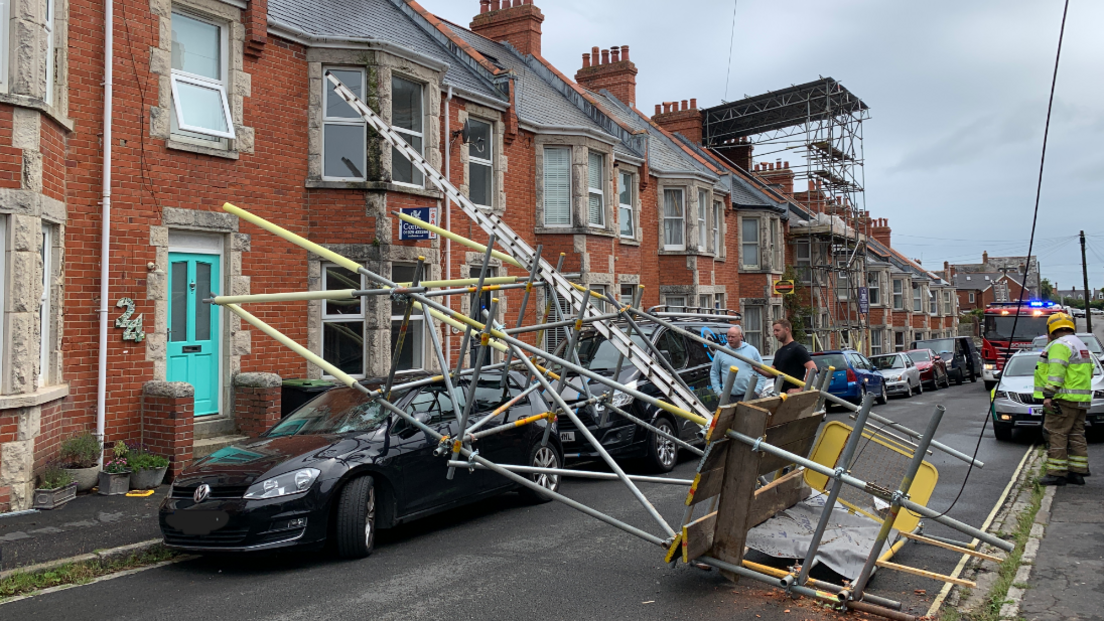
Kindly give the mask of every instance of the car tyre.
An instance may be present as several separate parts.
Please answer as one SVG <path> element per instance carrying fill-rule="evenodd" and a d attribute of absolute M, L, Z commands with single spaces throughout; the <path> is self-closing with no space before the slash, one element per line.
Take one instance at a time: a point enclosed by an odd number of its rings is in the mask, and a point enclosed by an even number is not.
<path fill-rule="evenodd" d="M 882 405 L 888 403 L 888 396 L 886 390 L 885 384 L 886 383 L 882 382 L 880 390 L 880 395 L 876 399 L 876 403 Z"/>
<path fill-rule="evenodd" d="M 994 432 L 995 436 L 998 441 L 1007 442 L 1012 441 L 1013 430 L 1013 426 L 1008 424 L 994 422 Z"/>
<path fill-rule="evenodd" d="M 662 473 L 670 472 L 677 465 L 678 457 L 678 445 L 670 439 L 650 431 L 648 435 L 647 450 L 648 448 L 647 463 L 651 470 Z M 677 431 L 672 422 L 666 418 L 658 418 L 654 424 L 656 428 L 676 437 Z"/>
<path fill-rule="evenodd" d="M 950 378 L 948 373 L 944 372 L 943 376 L 944 384 L 943 388 L 949 388 L 951 383 Z"/>
<path fill-rule="evenodd" d="M 563 459 L 551 441 L 544 447 L 538 442 L 531 447 L 529 454 L 528 465 L 532 467 L 559 469 L 563 467 Z M 528 475 L 531 481 L 552 492 L 558 492 L 561 481 L 561 476 L 552 474 L 540 474 L 535 473 Z M 521 487 L 518 492 L 524 499 L 534 504 L 539 504 L 551 501 L 552 497 L 528 487 Z"/>
<path fill-rule="evenodd" d="M 921 381 L 918 381 L 918 385 L 917 390 L 918 394 L 923 395 L 924 391 L 924 387 L 922 379 Z"/>
<path fill-rule="evenodd" d="M 931 390 L 936 391 L 940 389 L 939 383 L 939 379 L 937 371 L 933 370 L 933 375 L 932 386 Z"/>
<path fill-rule="evenodd" d="M 976 383 L 977 381 L 977 373 L 972 369 L 971 368 L 969 379 L 971 383 Z"/>
<path fill-rule="evenodd" d="M 343 558 L 365 558 L 373 552 L 376 529 L 376 496 L 373 476 L 360 476 L 348 482 L 341 491 L 337 504 L 337 514 L 334 528 L 338 555 Z"/>
<path fill-rule="evenodd" d="M 965 377 L 964 378 L 965 372 L 961 369 L 959 369 L 955 379 L 955 385 L 959 385 L 963 384 Z"/>
<path fill-rule="evenodd" d="M 910 398 L 914 395 L 913 388 L 910 382 L 906 381 L 907 393 L 906 391 L 905 398 Z M 922 382 L 921 385 L 922 387 Z"/>

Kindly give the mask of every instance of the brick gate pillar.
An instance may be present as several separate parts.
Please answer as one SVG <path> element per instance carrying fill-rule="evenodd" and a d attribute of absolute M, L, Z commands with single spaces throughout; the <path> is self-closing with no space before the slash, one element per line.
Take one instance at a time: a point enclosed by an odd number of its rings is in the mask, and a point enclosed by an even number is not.
<path fill-rule="evenodd" d="M 193 385 L 183 382 L 149 381 L 144 384 L 142 400 L 142 442 L 151 452 L 167 457 L 171 461 L 167 475 L 167 481 L 174 479 L 193 458 L 194 390 Z"/>
<path fill-rule="evenodd" d="M 250 437 L 255 437 L 281 420 L 282 389 L 282 378 L 278 375 L 270 373 L 239 373 L 234 378 L 233 411 L 240 433 Z"/>

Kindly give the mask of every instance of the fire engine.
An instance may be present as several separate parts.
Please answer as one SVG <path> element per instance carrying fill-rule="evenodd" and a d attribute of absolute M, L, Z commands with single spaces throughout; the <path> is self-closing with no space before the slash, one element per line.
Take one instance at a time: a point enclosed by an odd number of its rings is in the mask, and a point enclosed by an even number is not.
<path fill-rule="evenodd" d="M 992 389 L 998 382 L 1007 357 L 1021 349 L 1031 349 L 1033 339 L 1047 333 L 1046 321 L 1049 316 L 1064 311 L 1061 307 L 1049 301 L 1031 300 L 1021 304 L 1017 302 L 1001 302 L 989 304 L 985 310 L 981 330 L 983 344 L 981 353 L 983 361 L 983 378 L 987 390 Z"/>

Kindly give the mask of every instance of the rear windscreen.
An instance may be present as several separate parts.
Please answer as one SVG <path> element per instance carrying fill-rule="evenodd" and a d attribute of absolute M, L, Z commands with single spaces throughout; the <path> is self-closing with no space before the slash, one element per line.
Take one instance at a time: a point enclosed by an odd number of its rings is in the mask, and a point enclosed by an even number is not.
<path fill-rule="evenodd" d="M 826 354 L 813 356 L 813 360 L 817 365 L 818 369 L 822 371 L 829 366 L 834 367 L 836 371 L 847 369 L 848 365 L 843 354 L 835 353 L 837 354 Z"/>

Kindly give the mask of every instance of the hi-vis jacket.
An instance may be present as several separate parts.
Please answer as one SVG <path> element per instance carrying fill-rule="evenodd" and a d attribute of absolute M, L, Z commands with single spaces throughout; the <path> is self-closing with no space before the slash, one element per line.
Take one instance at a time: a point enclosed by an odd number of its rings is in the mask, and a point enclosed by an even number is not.
<path fill-rule="evenodd" d="M 1034 395 L 1036 399 L 1051 398 L 1075 403 L 1082 407 L 1088 407 L 1092 399 L 1092 378 L 1094 367 L 1090 353 L 1086 345 L 1075 335 L 1067 335 L 1051 342 L 1041 355 L 1036 367 L 1034 379 Z"/>

